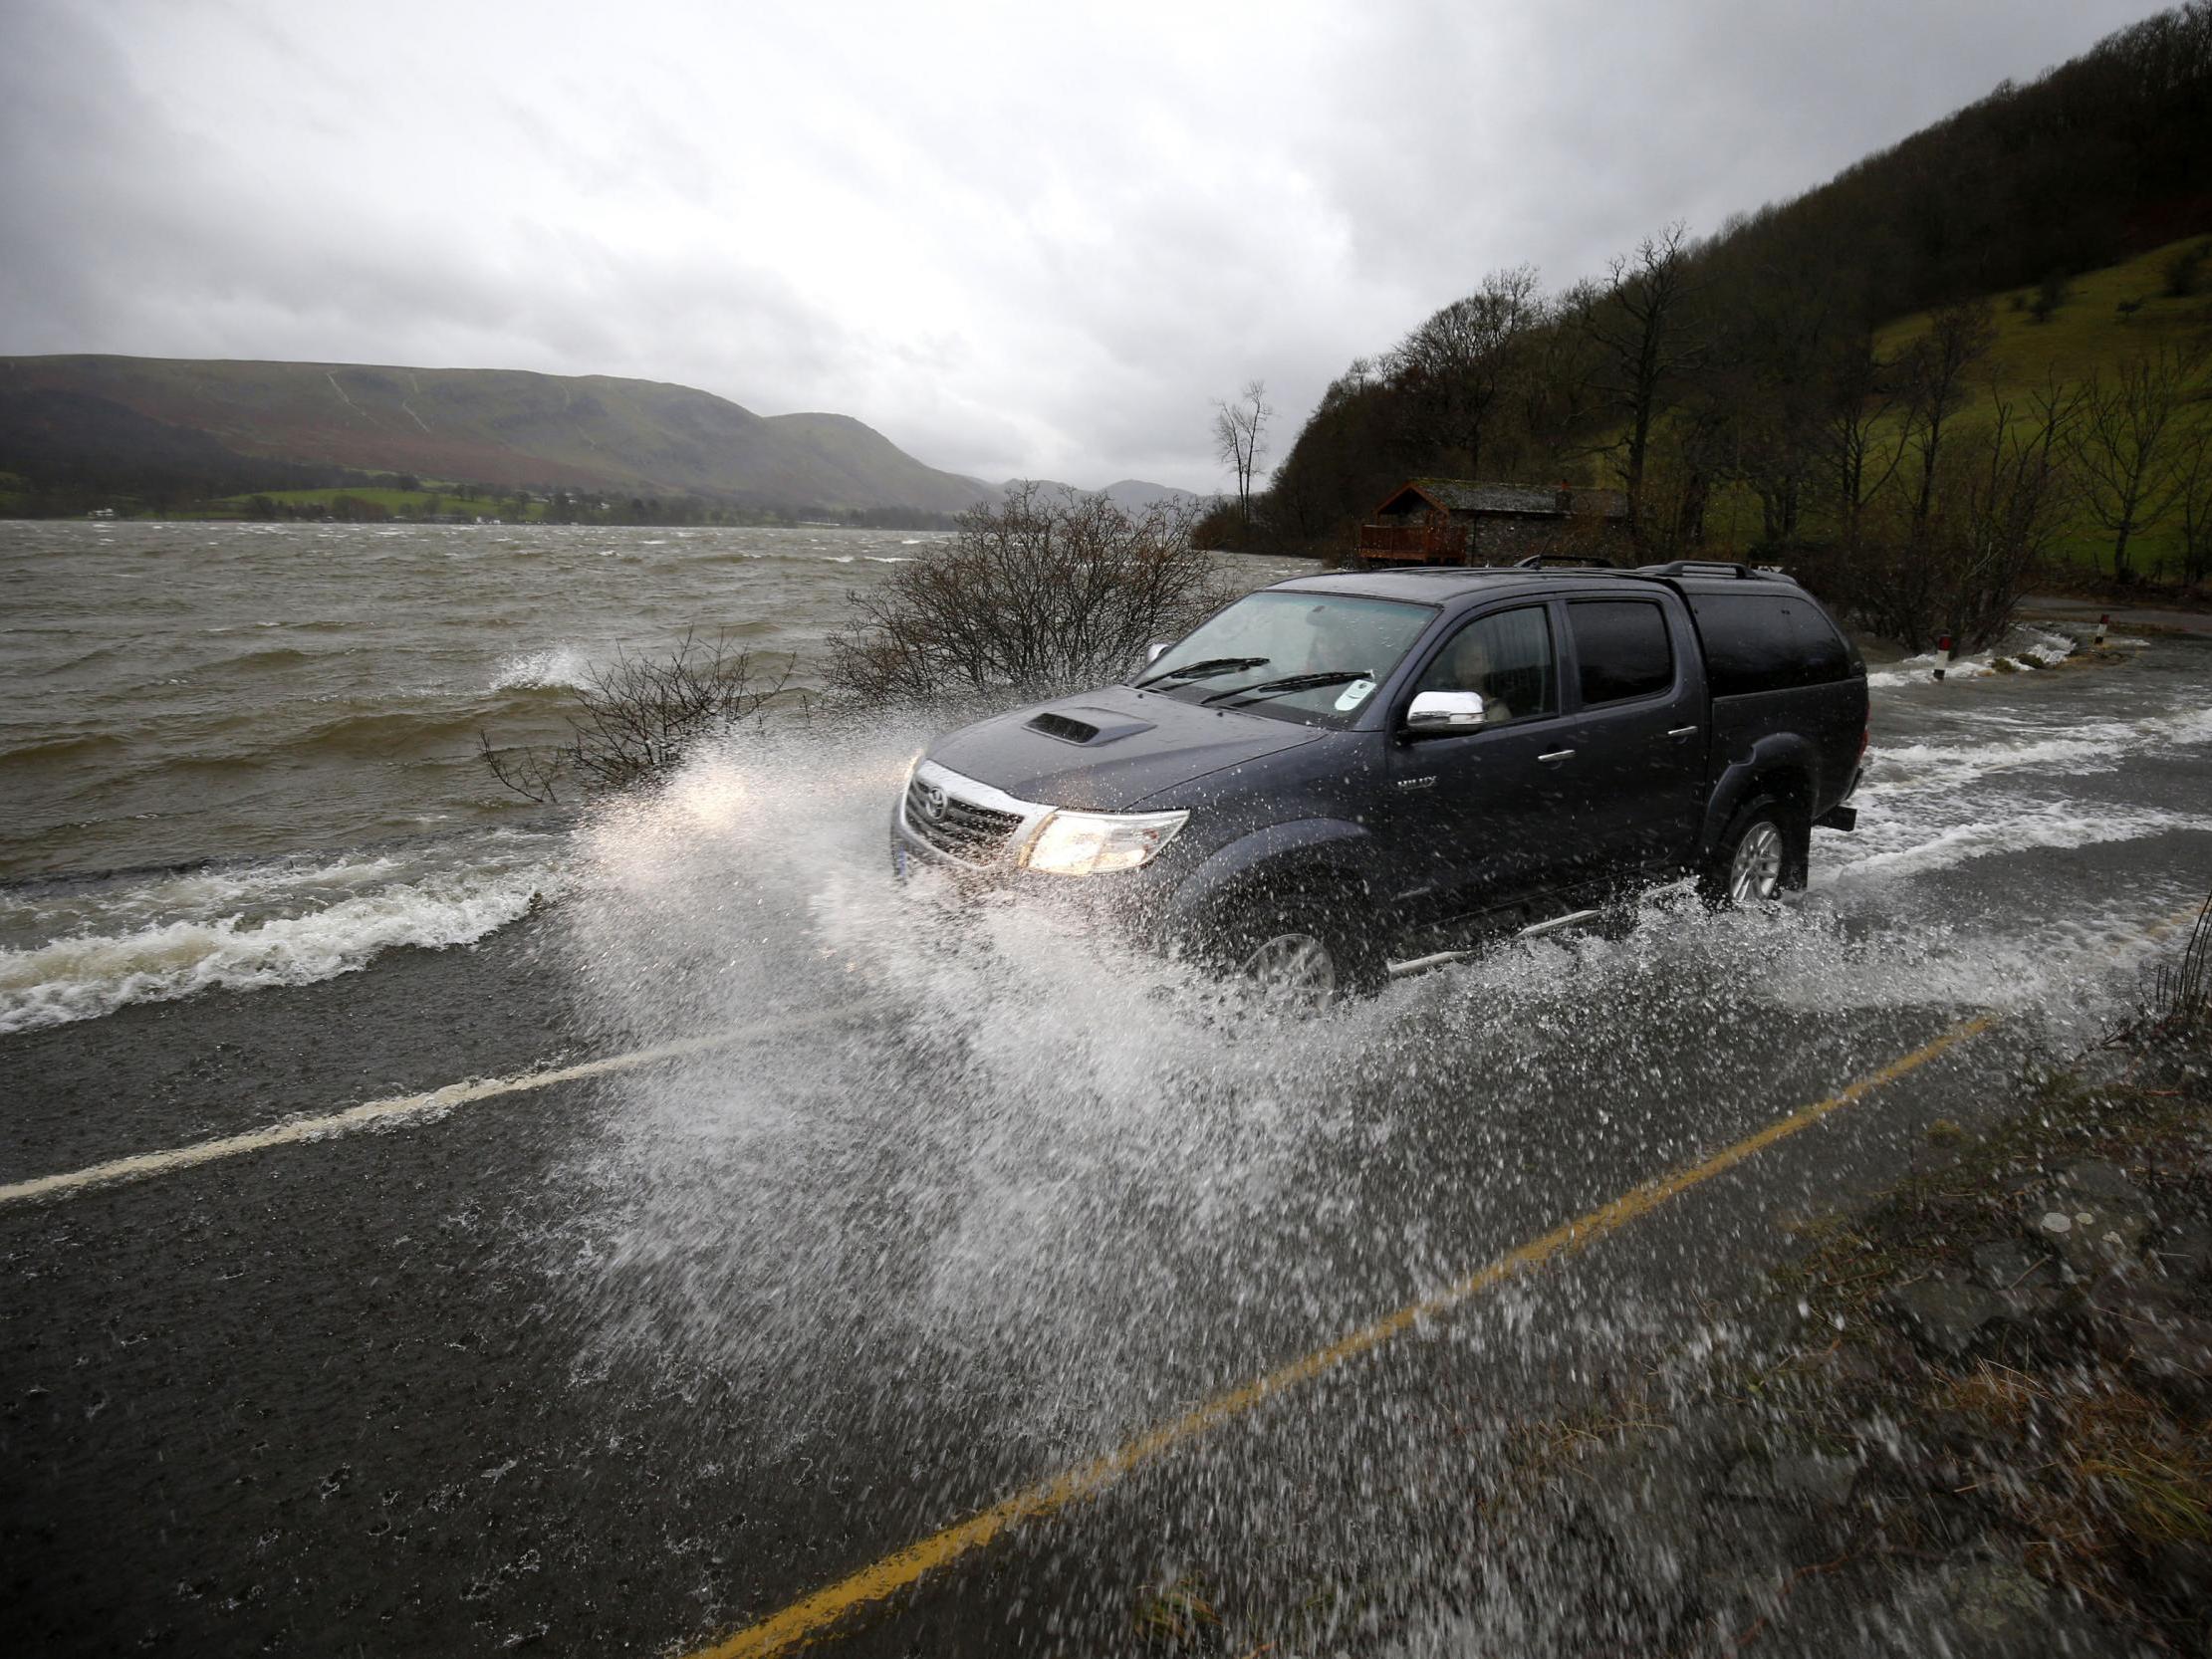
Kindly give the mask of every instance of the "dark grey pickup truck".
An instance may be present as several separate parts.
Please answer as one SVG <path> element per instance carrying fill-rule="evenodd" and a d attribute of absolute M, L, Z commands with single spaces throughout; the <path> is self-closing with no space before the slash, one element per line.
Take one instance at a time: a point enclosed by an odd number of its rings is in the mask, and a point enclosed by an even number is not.
<path fill-rule="evenodd" d="M 1813 827 L 1846 830 L 1868 731 L 1863 660 L 1816 600 L 1790 580 L 1739 566 L 1683 563 L 1627 571 L 1533 567 L 1411 570 L 1299 578 L 1240 597 L 1123 683 L 988 719 L 941 738 L 916 761 L 891 814 L 892 861 L 901 874 L 919 862 L 1071 891 L 1080 888 L 1148 934 L 1290 995 L 1328 994 L 1442 961 L 1502 932 L 1530 933 L 1598 918 L 1622 891 L 1691 872 L 1713 904 L 1765 900 L 1804 881 Z"/>

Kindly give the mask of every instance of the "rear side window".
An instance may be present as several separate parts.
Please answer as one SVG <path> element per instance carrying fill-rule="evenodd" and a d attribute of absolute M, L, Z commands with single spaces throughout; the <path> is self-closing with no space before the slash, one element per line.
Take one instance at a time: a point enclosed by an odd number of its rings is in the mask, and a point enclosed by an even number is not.
<path fill-rule="evenodd" d="M 1805 683 L 1824 684 L 1848 677 L 1851 671 L 1846 648 L 1833 623 L 1818 606 L 1807 600 L 1794 600 L 1785 604 L 1804 667 Z"/>
<path fill-rule="evenodd" d="M 1846 677 L 1850 671 L 1846 647 L 1829 619 L 1811 600 L 1801 595 L 1692 593 L 1688 597 L 1704 647 L 1713 696 L 1730 696 L 1832 682 Z"/>
<path fill-rule="evenodd" d="M 1581 699 L 1585 707 L 1654 694 L 1670 689 L 1674 680 L 1673 658 L 1664 615 L 1657 603 L 1638 600 L 1590 600 L 1571 603 L 1568 612 L 1580 670 Z"/>

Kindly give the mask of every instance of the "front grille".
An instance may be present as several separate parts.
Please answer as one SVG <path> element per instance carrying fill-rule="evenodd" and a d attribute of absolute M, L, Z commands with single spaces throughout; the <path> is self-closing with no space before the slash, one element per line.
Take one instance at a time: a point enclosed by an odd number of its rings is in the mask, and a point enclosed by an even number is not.
<path fill-rule="evenodd" d="M 905 823 L 922 841 L 960 860 L 979 864 L 994 860 L 1023 821 L 1021 815 L 983 807 L 949 792 L 933 792 L 942 795 L 942 807 L 934 817 L 928 810 L 932 788 L 917 777 L 909 785 L 905 800 Z"/>

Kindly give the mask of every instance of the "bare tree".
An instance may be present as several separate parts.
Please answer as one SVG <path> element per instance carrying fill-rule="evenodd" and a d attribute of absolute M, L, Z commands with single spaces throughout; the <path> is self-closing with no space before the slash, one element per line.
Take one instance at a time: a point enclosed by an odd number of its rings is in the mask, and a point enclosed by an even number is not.
<path fill-rule="evenodd" d="M 1617 444 L 1618 466 L 1627 497 L 1631 530 L 1641 539 L 1644 534 L 1643 492 L 1652 431 L 1676 383 L 1703 357 L 1705 343 L 1692 324 L 1691 303 L 1699 287 L 1692 270 L 1686 225 L 1678 221 L 1609 263 L 1606 285 L 1586 295 L 1578 320 L 1581 331 L 1596 349 L 1601 391 L 1625 425 Z"/>
<path fill-rule="evenodd" d="M 1241 524 L 1248 538 L 1251 524 L 1252 481 L 1265 445 L 1265 427 L 1275 411 L 1265 402 L 1265 381 L 1255 379 L 1248 381 L 1235 401 L 1217 401 L 1213 430 L 1217 457 L 1231 469 L 1236 479 Z"/>
<path fill-rule="evenodd" d="M 1601 300 L 1601 289 L 1588 281 L 1574 286 L 1550 305 L 1551 326 L 1536 328 L 1525 338 L 1521 351 L 1525 370 L 1514 379 L 1508 414 L 1540 476 L 1556 478 L 1579 473 L 1592 452 L 1588 434 L 1610 401 L 1601 384 L 1600 352 L 1576 323 Z"/>
<path fill-rule="evenodd" d="M 1918 462 L 1918 479 L 1911 520 L 1915 533 L 1926 524 L 1933 509 L 1943 445 L 1950 417 L 1966 399 L 1968 371 L 1985 356 L 1997 338 L 1994 320 L 1987 300 L 1973 300 L 1938 309 L 1931 317 L 1929 330 L 1904 351 L 1899 365 L 1903 379 L 1905 412 L 1910 431 L 1909 444 Z"/>
<path fill-rule="evenodd" d="M 1475 292 L 1437 311 L 1403 340 L 1387 358 L 1388 374 L 1406 395 L 1418 444 L 1429 450 L 1464 451 L 1468 476 L 1481 475 L 1486 433 L 1524 363 L 1528 335 L 1546 319 L 1535 267 L 1526 265 L 1489 274 Z"/>
<path fill-rule="evenodd" d="M 2183 420 L 2184 405 L 2202 389 L 2196 384 L 2207 361 L 2207 344 L 2202 342 L 2166 347 L 2122 364 L 2111 377 L 2090 376 L 2085 410 L 2071 447 L 2083 480 L 2084 507 L 2090 519 L 2112 536 L 2112 576 L 2121 583 L 2132 579 L 2129 545 L 2135 537 L 2160 525 L 2183 496 L 2192 459 L 2193 439 Z"/>
<path fill-rule="evenodd" d="M 1876 356 L 1869 336 L 1861 333 L 1843 350 L 1828 380 L 1829 407 L 1822 434 L 1829 493 L 1841 532 L 1842 548 L 1847 559 L 1862 546 L 1864 521 L 1869 504 L 1885 489 L 1901 465 L 1912 430 L 1906 423 L 1891 418 L 1901 397 L 1890 365 Z"/>
<path fill-rule="evenodd" d="M 659 657 L 623 653 L 591 669 L 588 684 L 576 690 L 568 740 L 556 745 L 496 747 L 487 733 L 479 733 L 479 754 L 501 785 L 531 800 L 558 806 L 564 788 L 587 795 L 634 786 L 677 766 L 699 741 L 725 733 L 760 716 L 787 694 L 795 659 L 785 661 L 773 683 L 755 683 L 749 654 L 731 650 L 725 635 L 708 647 L 688 632 L 678 644 Z"/>
<path fill-rule="evenodd" d="M 1942 476 L 1927 518 L 1919 518 L 1916 499 L 1890 494 L 1873 498 L 1864 514 L 1865 542 L 1840 575 L 1841 596 L 1857 621 L 1918 651 L 1948 631 L 1968 649 L 1988 644 L 2003 633 L 2040 560 L 2047 556 L 2069 517 L 2071 480 L 2066 458 L 2068 431 L 2080 415 L 2084 394 L 2054 379 L 2026 395 L 1991 385 L 1986 419 L 1965 424 L 1941 449 Z"/>
<path fill-rule="evenodd" d="M 1158 506 L 1130 515 L 1103 496 L 1078 496 L 1026 484 L 960 517 L 957 541 L 948 551 L 898 567 L 878 588 L 847 594 L 852 624 L 829 639 L 829 678 L 838 688 L 872 701 L 933 702 L 950 696 L 1001 702 L 1010 696 L 1044 695 L 1125 674 L 1141 663 L 1147 641 L 1184 634 L 1225 599 L 1209 557 L 1191 545 L 1189 515 Z"/>
<path fill-rule="evenodd" d="M 1840 334 L 1856 307 L 1825 263 L 1800 256 L 1724 274 L 1727 303 L 1706 307 L 1710 347 L 1684 405 L 1693 424 L 1701 427 L 1683 449 L 1704 472 L 1695 499 L 1722 478 L 1746 485 L 1759 499 L 1762 541 L 1771 547 L 1795 544 L 1824 473 L 1824 424 L 1830 409 L 1830 379 Z"/>
<path fill-rule="evenodd" d="M 2032 393 L 2008 393 L 1992 384 L 1988 428 L 1975 438 L 1970 463 L 1951 487 L 1955 500 L 1950 510 L 1949 630 L 1971 649 L 1994 641 L 2010 626 L 2021 595 L 2069 517 L 2071 479 L 2066 463 L 2066 442 L 2086 403 L 2086 392 L 2051 376 Z"/>
<path fill-rule="evenodd" d="M 2190 432 L 2184 448 L 2183 486 L 2177 499 L 2181 523 L 2182 580 L 2186 587 L 2194 588 L 2212 576 L 2212 425 L 2201 421 Z"/>

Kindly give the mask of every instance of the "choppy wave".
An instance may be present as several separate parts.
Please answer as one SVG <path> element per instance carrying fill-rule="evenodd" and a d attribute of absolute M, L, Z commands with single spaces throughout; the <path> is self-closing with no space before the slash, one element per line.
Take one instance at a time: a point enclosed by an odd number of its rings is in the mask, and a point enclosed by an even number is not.
<path fill-rule="evenodd" d="M 57 936 L 0 951 L 0 1036 L 105 1015 L 130 1003 L 172 1000 L 213 988 L 240 990 L 307 984 L 360 969 L 384 951 L 403 946 L 440 948 L 473 942 L 526 914 L 534 902 L 559 890 L 560 870 L 541 846 L 478 838 L 479 861 L 444 864 L 394 856 L 164 874 L 64 889 L 18 889 L 0 898 L 0 922 L 13 937 L 65 929 Z"/>
<path fill-rule="evenodd" d="M 288 671 L 313 660 L 317 654 L 289 646 L 265 646 L 241 652 L 228 657 L 218 658 L 202 665 L 201 672 L 228 672 L 269 670 Z"/>
<path fill-rule="evenodd" d="M 123 739 L 111 733 L 72 734 L 30 741 L 14 747 L 0 747 L 0 765 L 32 763 L 49 764 L 67 758 L 81 758 L 95 752 L 121 747 Z"/>

